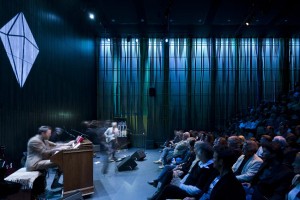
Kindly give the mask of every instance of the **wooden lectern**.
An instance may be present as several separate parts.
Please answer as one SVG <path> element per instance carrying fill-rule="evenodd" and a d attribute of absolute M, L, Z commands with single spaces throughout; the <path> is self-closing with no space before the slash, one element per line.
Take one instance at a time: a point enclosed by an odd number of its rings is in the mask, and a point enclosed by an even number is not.
<path fill-rule="evenodd" d="M 87 195 L 95 193 L 94 192 L 93 177 L 93 145 L 89 140 L 85 139 L 80 145 L 78 149 L 70 149 L 61 151 L 55 154 L 50 158 L 51 162 L 56 163 L 61 171 L 63 171 L 63 196 L 73 192 L 77 190 L 81 191 L 83 195 Z"/>

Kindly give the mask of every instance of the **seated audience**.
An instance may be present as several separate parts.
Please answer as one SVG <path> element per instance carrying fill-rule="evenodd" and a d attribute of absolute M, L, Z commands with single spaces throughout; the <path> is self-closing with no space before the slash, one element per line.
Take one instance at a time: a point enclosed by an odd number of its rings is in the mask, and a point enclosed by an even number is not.
<path fill-rule="evenodd" d="M 231 168 L 235 160 L 235 154 L 231 148 L 217 146 L 215 148 L 213 157 L 214 161 L 214 167 L 219 171 L 220 175 L 215 178 L 211 183 L 207 191 L 201 196 L 200 200 L 237 200 L 246 200 L 245 192 L 241 184 L 237 179 L 233 173 Z M 184 199 L 189 199 L 188 197 Z"/>
<path fill-rule="evenodd" d="M 254 199 L 252 200 L 271 199 L 284 199 L 286 193 L 288 192 L 289 186 L 293 176 L 293 173 L 290 168 L 283 164 L 282 165 L 283 156 L 283 152 L 279 144 L 275 142 L 270 142 L 272 143 L 267 143 L 263 144 L 263 159 L 264 161 L 258 172 L 254 177 L 251 183 L 243 183 L 244 186 L 247 193 L 247 197 Z"/>
<path fill-rule="evenodd" d="M 300 199 L 300 152 L 298 152 L 296 156 L 295 160 L 293 164 L 294 170 L 295 175 L 292 181 L 291 189 L 287 195 L 287 200 L 295 200 Z"/>
<path fill-rule="evenodd" d="M 268 135 L 262 135 L 260 139 L 260 146 L 257 151 L 256 154 L 258 156 L 261 158 L 262 158 L 263 152 L 262 144 L 263 145 L 265 143 L 271 142 L 272 141 L 272 137 Z"/>
<path fill-rule="evenodd" d="M 242 154 L 242 143 L 241 139 L 237 136 L 230 136 L 227 141 L 228 145 L 228 147 L 229 147 L 233 150 L 235 157 L 235 162 Z"/>
<path fill-rule="evenodd" d="M 175 158 L 181 158 L 181 160 L 184 156 L 184 155 L 188 149 L 188 142 L 187 140 L 190 136 L 189 132 L 185 132 L 184 134 L 183 132 L 183 138 L 180 142 L 176 143 L 174 149 L 164 150 L 163 151 L 159 160 L 154 162 L 157 163 L 161 163 L 161 166 L 158 167 L 162 169 L 164 168 L 164 165 L 171 163 L 172 159 Z"/>
<path fill-rule="evenodd" d="M 213 145 L 213 147 L 218 146 L 228 146 L 227 141 L 224 137 L 219 137 L 215 139 Z"/>
<path fill-rule="evenodd" d="M 178 161 L 174 161 L 172 164 L 168 165 L 165 165 L 158 178 L 148 182 L 149 184 L 155 187 L 157 187 L 157 186 L 159 182 L 163 182 L 166 178 L 167 173 L 175 169 L 176 170 L 185 170 L 185 168 L 189 169 L 189 168 L 196 156 L 194 150 L 195 139 L 194 138 L 190 138 L 188 139 L 189 143 L 189 150 L 186 154 L 185 158 L 177 162 Z"/>
<path fill-rule="evenodd" d="M 233 166 L 232 169 L 237 179 L 241 182 L 250 182 L 254 176 L 258 171 L 260 167 L 263 162 L 263 160 L 256 155 L 255 152 L 257 151 L 258 147 L 257 143 L 253 141 L 249 140 L 248 140 L 244 143 L 243 147 L 242 152 L 243 150 L 243 155 L 241 155 Z"/>
<path fill-rule="evenodd" d="M 173 176 L 173 180 L 172 178 L 171 184 L 166 186 L 157 197 L 151 199 L 156 199 L 161 200 L 159 199 L 178 198 L 183 198 L 189 196 L 199 197 L 204 190 L 205 192 L 213 179 L 219 174 L 217 170 L 213 168 L 213 150 L 212 146 L 208 143 L 199 141 L 195 144 L 195 148 L 196 154 L 200 161 L 195 165 L 192 169 L 183 179 L 179 178 L 179 172 L 174 171 Z"/>
<path fill-rule="evenodd" d="M 168 152 L 173 152 L 174 150 L 175 145 L 179 142 L 182 141 L 183 133 L 182 131 L 174 131 L 174 136 L 175 136 L 173 140 L 169 141 L 169 140 L 164 144 L 165 146 L 161 154 L 160 158 L 156 161 L 153 162 L 156 164 L 162 164 L 164 159 L 165 159 L 165 157 L 170 153 Z"/>

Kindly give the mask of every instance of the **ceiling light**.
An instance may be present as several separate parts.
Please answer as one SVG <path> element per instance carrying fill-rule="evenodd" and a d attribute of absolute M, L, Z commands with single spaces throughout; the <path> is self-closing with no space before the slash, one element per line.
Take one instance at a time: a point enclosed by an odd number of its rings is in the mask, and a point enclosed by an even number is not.
<path fill-rule="evenodd" d="M 93 20 L 95 17 L 96 16 L 92 13 L 89 13 L 89 18 Z"/>
<path fill-rule="evenodd" d="M 249 22 L 244 23 L 247 25 L 245 26 L 249 26 L 250 25 Z"/>
<path fill-rule="evenodd" d="M 165 38 L 165 43 L 168 43 L 168 38 Z"/>
<path fill-rule="evenodd" d="M 107 41 L 110 42 L 110 38 L 107 38 Z"/>
<path fill-rule="evenodd" d="M 136 43 L 140 42 L 139 41 L 138 38 L 135 39 Z"/>

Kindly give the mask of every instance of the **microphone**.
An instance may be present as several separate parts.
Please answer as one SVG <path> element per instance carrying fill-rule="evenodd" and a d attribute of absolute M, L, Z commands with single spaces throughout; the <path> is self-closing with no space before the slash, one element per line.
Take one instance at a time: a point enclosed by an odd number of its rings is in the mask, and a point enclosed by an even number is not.
<path fill-rule="evenodd" d="M 75 132 L 87 138 L 89 138 L 89 136 L 83 133 L 73 129 L 70 130 L 74 132 Z"/>
<path fill-rule="evenodd" d="M 54 132 L 58 135 L 63 135 L 61 134 L 65 133 L 71 137 L 74 138 L 76 138 L 73 134 L 69 133 L 65 128 L 64 126 L 64 129 L 59 127 L 56 127 Z"/>
<path fill-rule="evenodd" d="M 70 137 L 75 138 L 76 138 L 74 135 L 65 130 L 63 131 L 68 134 Z"/>

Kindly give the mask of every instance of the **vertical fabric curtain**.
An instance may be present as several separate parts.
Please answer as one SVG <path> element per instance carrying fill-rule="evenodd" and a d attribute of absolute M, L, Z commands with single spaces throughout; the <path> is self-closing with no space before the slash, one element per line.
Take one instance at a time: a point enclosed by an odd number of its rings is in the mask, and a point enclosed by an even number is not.
<path fill-rule="evenodd" d="M 284 76 L 291 77 L 290 86 L 299 80 L 299 39 L 286 40 L 277 38 L 173 38 L 167 43 L 158 38 L 148 38 L 137 40 L 133 38 L 129 41 L 125 38 L 108 39 L 100 38 L 98 44 L 99 49 L 98 56 L 99 61 L 98 72 L 98 104 L 97 112 L 98 118 L 103 120 L 118 117 L 126 118 L 128 127 L 136 137 L 134 141 L 136 146 L 142 145 L 142 140 L 137 136 L 143 133 L 149 141 L 161 142 L 172 135 L 174 129 L 185 129 L 210 130 L 224 127 L 228 119 L 238 112 L 245 112 L 249 106 L 257 106 L 262 100 L 274 102 L 282 90 Z M 288 74 L 283 70 L 285 63 L 290 63 L 288 67 L 290 71 Z M 149 95 L 149 88 L 155 89 L 155 95 Z M 286 59 L 285 54 L 289 55 Z"/>
<path fill-rule="evenodd" d="M 299 68 L 300 64 L 300 39 L 298 38 L 294 38 L 290 40 L 289 45 L 289 52 L 290 70 L 290 76 L 291 88 L 289 89 L 293 89 L 293 87 L 296 83 L 300 81 L 300 72 Z"/>

